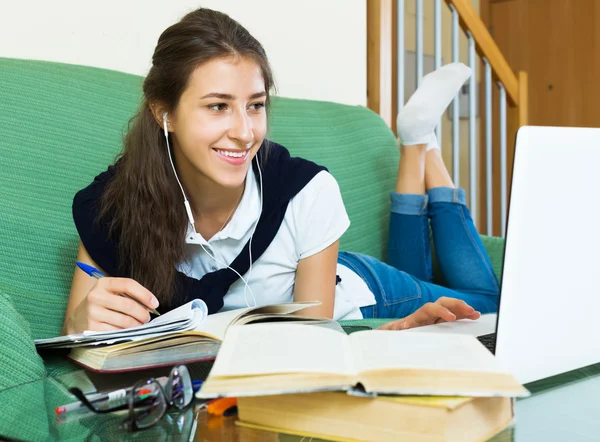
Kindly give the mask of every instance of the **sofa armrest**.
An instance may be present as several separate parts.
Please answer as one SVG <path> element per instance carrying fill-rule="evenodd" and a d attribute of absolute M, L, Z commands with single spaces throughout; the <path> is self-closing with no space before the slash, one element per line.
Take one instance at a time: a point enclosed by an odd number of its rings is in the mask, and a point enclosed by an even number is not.
<path fill-rule="evenodd" d="M 10 296 L 4 291 L 0 289 L 0 310 L 2 317 L 0 324 L 0 390 L 45 378 L 46 373 L 43 361 L 36 351 L 28 323 L 13 306 Z"/>
<path fill-rule="evenodd" d="M 503 238 L 481 235 L 481 239 L 484 246 L 488 254 L 494 271 L 499 281 L 501 278 L 502 268 L 504 252 L 504 246 L 505 242 Z"/>

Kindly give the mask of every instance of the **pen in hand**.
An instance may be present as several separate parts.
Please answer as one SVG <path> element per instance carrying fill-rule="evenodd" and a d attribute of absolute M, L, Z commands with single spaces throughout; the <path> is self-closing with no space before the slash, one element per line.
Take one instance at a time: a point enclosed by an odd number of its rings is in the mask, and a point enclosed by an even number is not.
<path fill-rule="evenodd" d="M 96 279 L 102 278 L 107 276 L 99 270 L 90 265 L 80 262 L 76 262 L 76 265 L 83 271 L 90 276 Z M 131 299 L 136 302 L 143 307 L 148 311 L 160 317 L 160 313 L 156 309 L 150 308 L 145 305 L 140 301 L 134 297 L 126 293 L 119 293 L 120 295 L 125 296 Z"/>

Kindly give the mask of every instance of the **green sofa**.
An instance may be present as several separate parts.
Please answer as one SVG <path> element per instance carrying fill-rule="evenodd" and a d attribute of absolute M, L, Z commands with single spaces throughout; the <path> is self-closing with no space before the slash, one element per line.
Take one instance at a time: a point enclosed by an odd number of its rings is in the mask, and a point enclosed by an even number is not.
<path fill-rule="evenodd" d="M 31 340 L 60 334 L 76 256 L 77 236 L 71 215 L 72 196 L 112 162 L 119 151 L 124 130 L 140 102 L 141 77 L 102 69 L 46 62 L 0 58 L 0 323 L 0 389 L 70 370 L 74 367 L 60 358 L 40 359 Z M 392 133 L 378 115 L 363 107 L 275 97 L 270 120 L 270 138 L 291 150 L 292 154 L 310 159 L 327 166 L 339 183 L 351 222 L 351 227 L 341 240 L 341 249 L 363 252 L 384 259 L 388 223 L 389 193 L 394 187 L 399 153 Z M 503 246 L 501 239 L 484 237 L 495 271 L 499 273 Z"/>

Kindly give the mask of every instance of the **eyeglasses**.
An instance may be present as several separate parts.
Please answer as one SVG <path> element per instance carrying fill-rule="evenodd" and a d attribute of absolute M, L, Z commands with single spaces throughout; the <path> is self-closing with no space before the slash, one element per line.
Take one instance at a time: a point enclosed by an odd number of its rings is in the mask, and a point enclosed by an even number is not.
<path fill-rule="evenodd" d="M 125 390 L 125 395 L 106 407 L 99 408 L 96 404 L 89 401 L 80 389 L 76 388 L 69 389 L 82 403 L 95 413 L 108 413 L 120 410 L 129 409 L 128 418 L 123 421 L 122 427 L 128 431 L 136 431 L 153 426 L 163 417 L 169 408 L 174 407 L 180 410 L 185 409 L 192 401 L 194 393 L 193 386 L 189 372 L 185 365 L 180 365 L 172 368 L 164 388 L 158 380 L 154 378 L 139 381 L 129 389 Z"/>

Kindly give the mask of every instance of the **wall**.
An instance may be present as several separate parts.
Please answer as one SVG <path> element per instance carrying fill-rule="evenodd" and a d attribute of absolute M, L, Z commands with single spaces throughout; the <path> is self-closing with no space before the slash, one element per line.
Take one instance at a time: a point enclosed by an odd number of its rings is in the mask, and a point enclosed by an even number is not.
<path fill-rule="evenodd" d="M 9 3 L 4 1 L 0 18 L 0 57 L 39 59 L 107 68 L 142 75 L 147 72 L 154 47 L 161 32 L 187 12 L 201 6 L 221 10 L 240 22 L 263 44 L 274 68 L 279 94 L 286 97 L 317 99 L 352 104 L 366 105 L 366 15 L 365 0 L 306 0 L 299 2 L 272 0 L 124 0 L 104 0 L 97 2 L 74 0 L 35 0 Z"/>

